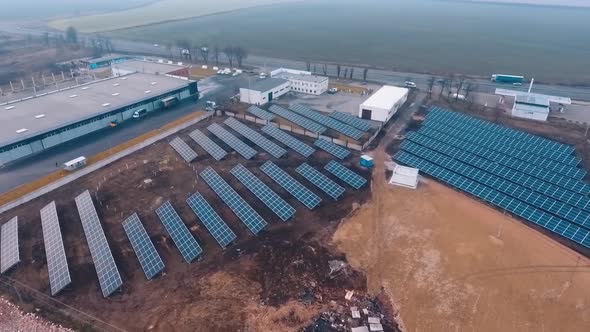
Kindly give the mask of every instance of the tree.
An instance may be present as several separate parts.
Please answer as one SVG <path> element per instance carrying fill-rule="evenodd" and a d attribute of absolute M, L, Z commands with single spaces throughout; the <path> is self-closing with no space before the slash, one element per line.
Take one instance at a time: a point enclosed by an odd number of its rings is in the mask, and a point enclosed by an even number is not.
<path fill-rule="evenodd" d="M 220 50 L 218 45 L 215 45 L 213 48 L 213 57 L 215 60 L 217 67 L 219 64 L 219 60 Z"/>
<path fill-rule="evenodd" d="M 313 66 L 313 73 L 317 73 L 317 68 L 315 63 Z"/>
<path fill-rule="evenodd" d="M 350 77 L 349 77 L 351 81 L 353 78 L 354 68 L 350 68 Z"/>
<path fill-rule="evenodd" d="M 247 58 L 248 56 L 248 55 L 247 51 L 243 48 L 239 46 L 238 47 L 234 47 L 234 53 L 236 60 L 238 64 L 238 67 L 242 67 L 243 60 Z"/>
<path fill-rule="evenodd" d="M 456 102 L 459 98 L 460 94 L 463 89 L 466 79 L 464 76 L 460 76 L 457 80 L 457 89 L 455 96 L 455 100 Z"/>
<path fill-rule="evenodd" d="M 201 46 L 199 50 L 200 50 L 200 54 L 202 58 L 206 65 L 207 63 L 208 65 L 209 55 L 209 47 L 206 45 L 202 45 L 204 46 Z"/>
<path fill-rule="evenodd" d="M 363 81 L 367 81 L 368 72 L 369 70 L 368 68 L 364 68 L 363 71 Z"/>
<path fill-rule="evenodd" d="M 439 80 L 440 84 L 441 88 L 440 86 L 439 99 L 441 98 L 444 91 L 444 89 L 446 85 L 446 78 L 443 78 Z"/>
<path fill-rule="evenodd" d="M 50 41 L 50 34 L 48 32 L 44 32 L 46 33 L 43 33 L 42 38 L 43 43 L 45 46 L 49 47 Z"/>
<path fill-rule="evenodd" d="M 337 65 L 337 78 L 340 78 L 341 70 L 341 66 L 339 65 Z"/>
<path fill-rule="evenodd" d="M 229 63 L 230 67 L 233 67 L 233 62 L 235 58 L 234 49 L 234 48 L 230 46 L 226 46 L 223 50 L 223 52 L 225 55 Z"/>
<path fill-rule="evenodd" d="M 77 30 L 73 27 L 71 26 L 66 29 L 66 41 L 71 44 L 77 44 L 78 42 L 78 35 Z"/>
<path fill-rule="evenodd" d="M 328 65 L 326 64 L 322 64 L 322 71 L 324 76 L 327 76 L 328 74 Z"/>
<path fill-rule="evenodd" d="M 433 90 L 433 89 L 435 81 L 435 77 L 434 76 L 430 76 L 428 80 L 428 93 L 431 98 Z"/>
<path fill-rule="evenodd" d="M 173 44 L 170 42 L 166 42 L 165 46 L 169 53 L 171 59 L 173 59 L 174 58 L 172 52 Z"/>
<path fill-rule="evenodd" d="M 176 45 L 179 51 L 181 59 L 191 59 L 190 48 L 190 41 L 189 41 L 185 39 L 181 39 L 176 41 Z"/>
<path fill-rule="evenodd" d="M 346 79 L 348 75 L 348 68 L 345 68 L 343 76 L 344 79 Z"/>
<path fill-rule="evenodd" d="M 307 71 L 311 71 L 311 62 L 309 60 L 305 60 L 306 65 L 306 69 Z"/>

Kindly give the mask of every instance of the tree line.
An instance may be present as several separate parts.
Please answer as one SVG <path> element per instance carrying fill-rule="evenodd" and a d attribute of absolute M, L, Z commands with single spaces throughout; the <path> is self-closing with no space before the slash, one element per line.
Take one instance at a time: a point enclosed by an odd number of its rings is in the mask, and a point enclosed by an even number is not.
<path fill-rule="evenodd" d="M 223 59 L 232 67 L 235 65 L 242 67 L 244 61 L 249 55 L 247 50 L 241 46 L 229 45 L 222 47 L 216 44 L 216 45 L 211 46 L 205 43 L 192 43 L 188 40 L 178 40 L 173 43 L 169 41 L 164 44 L 169 53 L 171 58 L 174 58 L 173 47 L 177 47 L 180 58 L 192 61 L 199 59 L 200 58 L 206 65 L 213 61 L 218 67 Z"/>

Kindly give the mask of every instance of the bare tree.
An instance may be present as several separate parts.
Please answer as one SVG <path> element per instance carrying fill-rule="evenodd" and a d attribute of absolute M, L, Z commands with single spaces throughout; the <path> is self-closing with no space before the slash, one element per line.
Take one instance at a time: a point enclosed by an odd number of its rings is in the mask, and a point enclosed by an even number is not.
<path fill-rule="evenodd" d="M 435 77 L 434 76 L 430 76 L 428 80 L 428 93 L 430 98 L 432 95 L 434 85 L 435 81 Z"/>
<path fill-rule="evenodd" d="M 314 63 L 313 68 L 313 73 L 317 73 L 316 63 L 315 65 Z"/>
<path fill-rule="evenodd" d="M 462 91 L 466 81 L 466 79 L 464 76 L 460 76 L 457 80 L 457 90 L 455 96 L 455 100 L 456 102 L 459 98 L 461 91 Z"/>
<path fill-rule="evenodd" d="M 213 57 L 217 66 L 219 65 L 219 60 L 220 50 L 218 45 L 215 45 L 213 48 Z"/>
<path fill-rule="evenodd" d="M 337 65 L 337 78 L 340 78 L 341 70 L 341 66 L 339 65 Z"/>
<path fill-rule="evenodd" d="M 170 41 L 166 42 L 165 46 L 169 53 L 171 59 L 173 59 L 174 58 L 172 52 L 173 45 Z"/>
<path fill-rule="evenodd" d="M 200 53 L 202 58 L 206 65 L 207 63 L 208 65 L 209 55 L 209 47 L 206 45 L 200 47 Z"/>
<path fill-rule="evenodd" d="M 348 75 L 348 68 L 345 68 L 344 72 L 343 77 L 344 78 L 346 79 Z"/>
<path fill-rule="evenodd" d="M 443 95 L 447 80 L 446 78 L 443 78 L 439 80 L 440 84 L 439 100 L 442 96 Z"/>
<path fill-rule="evenodd" d="M 363 71 L 363 81 L 367 81 L 368 72 L 369 70 L 368 68 L 364 68 Z"/>
<path fill-rule="evenodd" d="M 305 62 L 306 66 L 306 70 L 309 71 L 311 71 L 311 63 L 310 61 L 306 59 Z"/>
<path fill-rule="evenodd" d="M 350 77 L 349 77 L 351 81 L 353 78 L 354 68 L 350 68 Z"/>
<path fill-rule="evenodd" d="M 223 50 L 223 52 L 225 55 L 229 63 L 230 67 L 233 67 L 233 63 L 235 58 L 234 48 L 230 46 L 226 46 Z"/>
<path fill-rule="evenodd" d="M 247 58 L 248 56 L 248 52 L 243 48 L 239 46 L 238 47 L 234 47 L 234 53 L 236 60 L 238 64 L 238 67 L 242 67 L 243 60 Z"/>
<path fill-rule="evenodd" d="M 327 76 L 328 74 L 328 65 L 324 63 L 323 65 L 322 63 L 322 71 L 324 76 Z"/>

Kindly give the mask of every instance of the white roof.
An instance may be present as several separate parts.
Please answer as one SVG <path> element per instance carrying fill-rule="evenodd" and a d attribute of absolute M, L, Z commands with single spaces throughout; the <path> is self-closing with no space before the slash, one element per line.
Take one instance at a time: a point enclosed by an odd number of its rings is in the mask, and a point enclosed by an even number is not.
<path fill-rule="evenodd" d="M 86 160 L 86 158 L 82 156 L 77 158 L 76 158 L 65 163 L 66 166 L 70 166 Z"/>
<path fill-rule="evenodd" d="M 377 91 L 362 104 L 360 105 L 366 108 L 377 108 L 391 110 L 396 103 L 407 95 L 409 90 L 405 88 L 390 86 L 384 86 Z"/>
<path fill-rule="evenodd" d="M 416 188 L 417 186 L 419 169 L 398 165 L 395 165 L 392 176 L 388 184 L 392 184 L 410 188 Z"/>

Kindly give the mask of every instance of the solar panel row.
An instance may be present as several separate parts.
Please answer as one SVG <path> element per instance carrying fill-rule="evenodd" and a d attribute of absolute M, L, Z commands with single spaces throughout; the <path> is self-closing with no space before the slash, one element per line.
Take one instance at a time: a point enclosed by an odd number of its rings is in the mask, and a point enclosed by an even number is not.
<path fill-rule="evenodd" d="M 589 232 L 583 228 L 567 222 L 540 210 L 517 199 L 512 198 L 491 188 L 466 178 L 428 161 L 414 156 L 404 151 L 400 151 L 394 157 L 395 160 L 406 165 L 417 168 L 421 171 L 468 193 L 480 198 L 509 212 L 559 235 L 571 240 L 590 249 L 590 239 Z"/>
<path fill-rule="evenodd" d="M 271 105 L 268 110 L 273 113 L 305 129 L 315 133 L 320 134 L 324 133 L 327 129 L 327 128 L 317 123 L 294 112 L 281 107 L 276 105 Z"/>
<path fill-rule="evenodd" d="M 216 212 L 200 193 L 195 193 L 189 197 L 186 201 L 189 206 L 205 226 L 209 232 L 223 249 L 236 239 L 236 235 Z"/>
<path fill-rule="evenodd" d="M 226 181 L 211 167 L 208 167 L 199 174 L 208 185 L 238 217 L 250 230 L 253 234 L 257 234 L 266 227 L 267 223 Z"/>
<path fill-rule="evenodd" d="M 312 120 L 322 125 L 332 129 L 353 139 L 358 140 L 364 135 L 364 132 L 349 125 L 339 121 L 326 115 L 320 113 L 308 107 L 301 105 L 294 105 L 290 107 L 291 110 Z"/>
<path fill-rule="evenodd" d="M 192 161 L 198 157 L 197 153 L 185 142 L 179 137 L 176 137 L 169 143 L 174 149 L 185 161 L 190 163 Z"/>
<path fill-rule="evenodd" d="M 292 218 L 295 214 L 296 210 L 259 179 L 254 174 L 241 164 L 238 164 L 230 171 L 241 183 L 277 215 L 281 220 L 286 221 Z"/>
<path fill-rule="evenodd" d="M 577 193 L 581 196 L 590 194 L 590 185 L 578 180 L 560 174 L 550 170 L 513 157 L 509 155 L 492 150 L 484 146 L 471 143 L 454 137 L 430 128 L 428 126 L 424 126 L 417 132 L 423 136 L 431 139 L 440 141 L 472 153 L 487 159 L 491 162 L 495 162 L 538 178 L 554 184 L 571 191 Z"/>
<path fill-rule="evenodd" d="M 195 142 L 216 160 L 219 161 L 223 159 L 227 154 L 225 150 L 224 150 L 218 145 L 203 133 L 197 129 L 192 132 L 189 135 Z"/>
<path fill-rule="evenodd" d="M 250 159 L 256 156 L 257 152 L 228 131 L 219 125 L 215 123 L 207 127 L 207 129 L 239 154 L 246 159 Z"/>
<path fill-rule="evenodd" d="M 519 159 L 537 166 L 543 167 L 563 175 L 577 180 L 581 180 L 586 175 L 586 171 L 548 159 L 538 155 L 524 152 L 511 146 L 495 140 L 482 136 L 474 135 L 456 128 L 435 123 L 429 122 L 426 126 L 426 128 L 436 130 L 466 141 L 486 147 L 493 150 Z"/>
<path fill-rule="evenodd" d="M 325 151 L 342 160 L 349 156 L 350 152 L 349 150 L 345 148 L 328 141 L 321 138 L 320 138 L 315 141 L 314 145 Z"/>
<path fill-rule="evenodd" d="M 358 129 L 366 132 L 370 130 L 373 126 L 368 122 L 352 115 L 348 113 L 338 112 L 332 112 L 329 116 L 335 119 L 344 123 L 346 123 Z"/>
<path fill-rule="evenodd" d="M 0 273 L 4 273 L 17 264 L 20 260 L 18 241 L 18 217 L 15 217 L 3 224 L 0 230 Z"/>
<path fill-rule="evenodd" d="M 309 209 L 312 210 L 320 204 L 321 198 L 301 184 L 300 182 L 295 179 L 271 161 L 268 161 L 259 168 L 268 176 L 297 199 Z"/>
<path fill-rule="evenodd" d="M 510 168 L 498 163 L 491 162 L 484 158 L 479 157 L 464 150 L 458 149 L 439 141 L 431 139 L 414 132 L 411 132 L 405 137 L 410 141 L 434 150 L 488 172 L 548 196 L 581 209 L 590 208 L 590 199 L 545 181 Z M 407 144 L 405 141 L 402 145 Z"/>
<path fill-rule="evenodd" d="M 462 175 L 489 187 L 513 197 L 533 206 L 541 209 L 584 227 L 590 228 L 590 213 L 578 209 L 533 191 L 504 179 L 500 177 L 484 171 L 430 149 L 424 147 L 409 141 L 405 141 L 401 144 L 403 150 L 423 159 L 434 163 L 449 170 Z"/>
<path fill-rule="evenodd" d="M 166 201 L 163 205 L 156 209 L 156 213 L 170 236 L 186 262 L 189 263 L 198 257 L 203 251 L 201 247 L 190 232 L 182 220 L 169 201 Z"/>
<path fill-rule="evenodd" d="M 71 277 L 69 271 L 66 255 L 57 213 L 55 202 L 53 201 L 40 210 L 41 222 L 45 249 L 47 261 L 48 274 L 51 291 L 51 295 L 55 295 L 71 283 Z"/>
<path fill-rule="evenodd" d="M 256 106 L 250 106 L 247 111 L 257 117 L 264 120 L 269 121 L 273 120 L 276 117 L 273 114 Z"/>
<path fill-rule="evenodd" d="M 262 131 L 272 137 L 276 140 L 284 144 L 295 151 L 299 153 L 305 157 L 308 157 L 315 152 L 315 149 L 297 139 L 278 128 L 272 125 L 268 124 L 262 128 Z"/>
<path fill-rule="evenodd" d="M 349 169 L 342 165 L 332 160 L 323 168 L 348 184 L 352 187 L 358 190 L 367 183 L 366 179 Z"/>
<path fill-rule="evenodd" d="M 163 271 L 164 267 L 164 264 L 160 256 L 154 246 L 149 236 L 139 218 L 136 212 L 134 213 L 123 222 L 123 227 L 126 234 L 138 259 L 146 277 L 149 280 L 153 278 Z"/>
<path fill-rule="evenodd" d="M 276 158 L 280 158 L 288 152 L 256 131 L 252 129 L 240 122 L 234 118 L 228 118 L 223 122 L 228 126 L 246 138 L 251 141 L 270 154 Z"/>
<path fill-rule="evenodd" d="M 75 198 L 75 201 L 81 221 L 83 229 L 90 251 L 95 267 L 101 289 L 104 297 L 110 296 L 113 292 L 121 287 L 123 283 L 113 257 L 90 195 L 89 191 L 87 190 Z"/>
<path fill-rule="evenodd" d="M 323 191 L 331 197 L 336 200 L 341 197 L 345 193 L 345 189 L 326 176 L 315 169 L 308 164 L 304 163 L 297 167 L 296 172 L 301 175 L 317 187 Z"/>
<path fill-rule="evenodd" d="M 580 160 L 573 155 L 573 147 L 559 143 L 526 133 L 514 130 L 504 126 L 500 126 L 492 123 L 454 112 L 439 110 L 428 116 L 428 121 L 434 121 L 440 125 L 451 126 L 474 135 L 483 136 L 506 145 L 510 145 L 514 148 L 531 153 L 563 163 L 570 166 L 575 166 L 579 164 Z"/>

